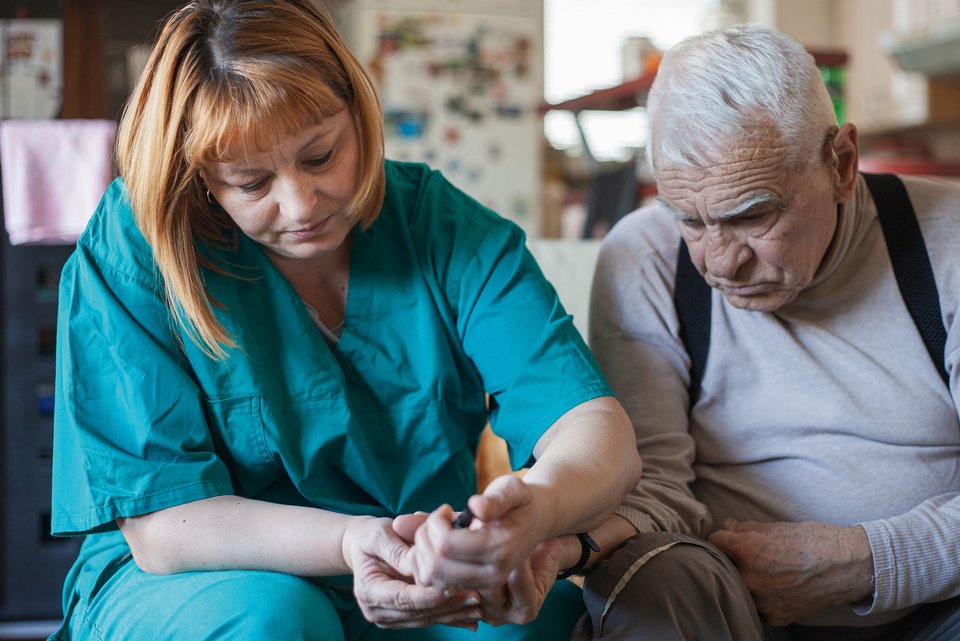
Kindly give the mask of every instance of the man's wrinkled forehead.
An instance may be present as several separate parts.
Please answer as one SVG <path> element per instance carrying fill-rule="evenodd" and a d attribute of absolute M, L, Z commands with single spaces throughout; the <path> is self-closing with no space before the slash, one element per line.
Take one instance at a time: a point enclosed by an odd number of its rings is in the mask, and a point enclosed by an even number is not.
<path fill-rule="evenodd" d="M 655 172 L 660 202 L 671 216 L 678 220 L 708 217 L 714 221 L 749 215 L 765 208 L 782 207 L 788 199 L 790 173 L 787 162 L 788 150 L 780 134 L 768 132 L 764 135 L 748 136 L 732 141 L 723 149 L 710 151 L 701 167 L 680 163 L 663 163 Z"/>
<path fill-rule="evenodd" d="M 753 164 L 784 161 L 791 153 L 785 138 L 776 125 L 766 117 L 755 122 L 751 127 L 739 130 L 710 143 L 706 142 L 685 154 L 689 162 L 676 162 L 654 156 L 654 169 L 659 172 L 680 167 L 686 168 L 695 167 L 707 174 L 714 172 L 726 173 L 732 166 L 740 171 L 748 171 Z"/>

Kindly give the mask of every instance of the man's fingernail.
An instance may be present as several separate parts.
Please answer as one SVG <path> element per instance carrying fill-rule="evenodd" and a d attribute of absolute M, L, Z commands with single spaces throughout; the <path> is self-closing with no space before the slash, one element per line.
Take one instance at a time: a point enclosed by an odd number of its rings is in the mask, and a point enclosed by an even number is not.
<path fill-rule="evenodd" d="M 480 602 L 478 598 L 474 596 L 470 596 L 472 597 L 468 597 L 466 601 L 466 605 L 471 606 L 479 605 Z"/>

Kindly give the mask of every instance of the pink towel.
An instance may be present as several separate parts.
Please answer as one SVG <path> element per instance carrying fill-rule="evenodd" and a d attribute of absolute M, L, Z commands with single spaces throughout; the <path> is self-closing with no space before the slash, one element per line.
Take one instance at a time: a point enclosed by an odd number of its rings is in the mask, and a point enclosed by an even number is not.
<path fill-rule="evenodd" d="M 50 244 L 68 244 L 76 241 L 97 206 L 104 191 L 113 177 L 113 148 L 117 126 L 113 120 L 7 120 L 0 123 L 0 167 L 2 174 L 4 220 L 11 244 L 35 243 Z"/>

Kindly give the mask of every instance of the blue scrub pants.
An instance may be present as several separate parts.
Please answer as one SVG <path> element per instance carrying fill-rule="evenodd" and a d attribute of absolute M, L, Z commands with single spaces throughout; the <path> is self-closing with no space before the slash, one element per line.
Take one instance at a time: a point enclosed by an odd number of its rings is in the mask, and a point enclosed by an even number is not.
<path fill-rule="evenodd" d="M 143 573 L 129 557 L 86 602 L 75 602 L 66 627 L 52 637 L 50 641 L 242 641 L 419 641 L 568 640 L 575 624 L 584 610 L 581 589 L 567 581 L 560 581 L 551 592 L 536 621 L 524 626 L 512 625 L 493 627 L 481 623 L 478 632 L 442 626 L 407 630 L 384 630 L 366 621 L 348 590 L 318 585 L 306 579 L 278 573 L 254 571 L 195 572 L 164 576 Z"/>

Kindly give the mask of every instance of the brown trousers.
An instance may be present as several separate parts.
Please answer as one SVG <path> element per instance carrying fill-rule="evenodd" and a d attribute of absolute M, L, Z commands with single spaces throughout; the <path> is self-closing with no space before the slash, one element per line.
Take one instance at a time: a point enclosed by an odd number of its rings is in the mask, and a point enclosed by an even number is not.
<path fill-rule="evenodd" d="M 762 626 L 745 584 L 729 559 L 702 539 L 668 532 L 657 532 L 637 536 L 598 566 L 584 581 L 584 598 L 588 612 L 581 619 L 571 639 L 577 641 L 609 640 L 692 641 L 759 641 L 764 638 Z"/>
<path fill-rule="evenodd" d="M 831 628 L 792 625 L 784 628 L 773 628 L 762 623 L 745 584 L 730 559 L 702 539 L 668 532 L 657 532 L 637 536 L 600 564 L 584 581 L 584 598 L 587 610 L 575 628 L 572 641 L 960 641 L 960 597 L 925 605 L 901 619 L 882 626 L 863 628 Z"/>

